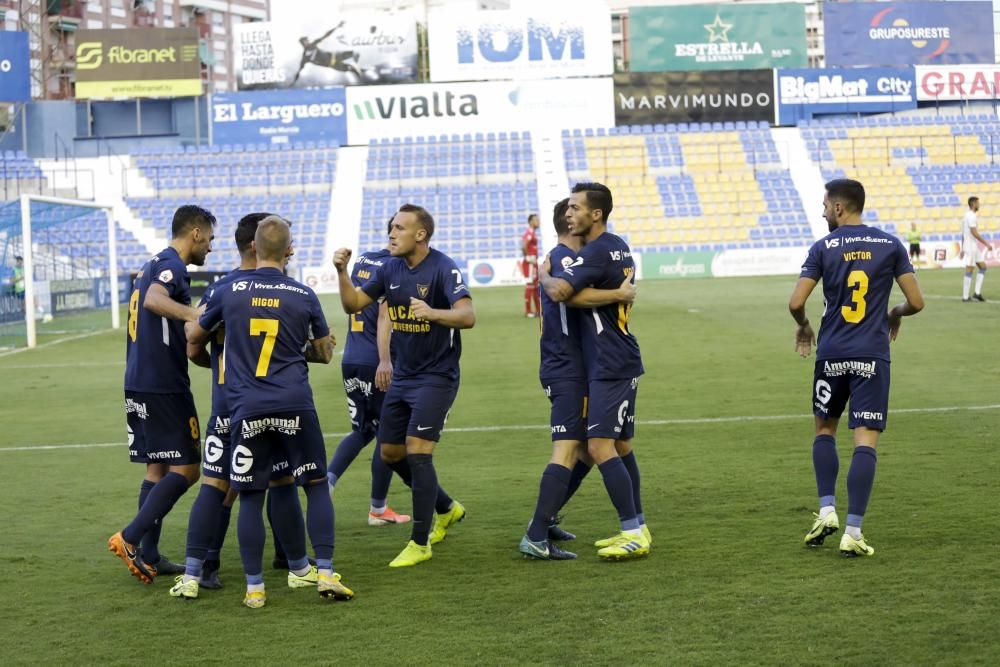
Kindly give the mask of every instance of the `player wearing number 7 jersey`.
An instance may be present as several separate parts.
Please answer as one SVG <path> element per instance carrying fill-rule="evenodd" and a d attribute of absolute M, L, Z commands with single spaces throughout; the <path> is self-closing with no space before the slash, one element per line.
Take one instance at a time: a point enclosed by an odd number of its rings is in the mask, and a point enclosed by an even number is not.
<path fill-rule="evenodd" d="M 816 432 L 813 447 L 813 459 L 820 506 L 819 514 L 804 539 L 807 546 L 817 546 L 840 528 L 835 506 L 835 490 L 839 466 L 835 440 L 839 420 L 850 398 L 849 428 L 853 430 L 854 450 L 847 478 L 848 508 L 845 531 L 839 546 L 844 556 L 872 556 L 874 552 L 860 532 L 873 484 L 876 465 L 876 446 L 881 432 L 885 429 L 888 410 L 890 356 L 889 343 L 897 337 L 902 317 L 915 314 L 923 308 L 923 298 L 905 247 L 895 236 L 861 223 L 866 193 L 860 182 L 840 178 L 827 183 L 823 206 L 830 233 L 811 246 L 788 306 L 798 326 L 795 337 L 797 351 L 803 358 L 808 356 L 816 339 L 805 313 L 806 300 L 821 279 L 826 304 L 820 328 L 812 392 Z M 894 281 L 899 285 L 906 302 L 887 309 Z"/>
<path fill-rule="evenodd" d="M 187 264 L 202 265 L 211 249 L 215 219 L 211 213 L 196 206 L 189 205 L 178 208 L 173 217 L 171 244 L 148 261 L 138 272 L 129 300 L 126 342 L 125 402 L 130 460 L 147 465 L 139 497 L 139 510 L 130 524 L 108 540 L 108 549 L 124 560 L 133 575 L 148 585 L 158 573 L 176 574 L 179 570 L 165 567 L 158 552 L 158 540 L 163 518 L 199 475 L 199 426 L 188 375 L 184 322 L 197 320 L 198 312 L 191 304 Z"/>

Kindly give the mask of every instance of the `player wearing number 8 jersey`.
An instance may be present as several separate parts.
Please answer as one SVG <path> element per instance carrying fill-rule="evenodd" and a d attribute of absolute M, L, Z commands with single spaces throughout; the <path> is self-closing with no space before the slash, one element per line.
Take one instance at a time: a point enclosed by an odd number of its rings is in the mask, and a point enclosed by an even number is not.
<path fill-rule="evenodd" d="M 861 525 L 872 489 L 876 464 L 876 445 L 887 420 L 889 387 L 889 344 L 897 335 L 902 317 L 918 313 L 923 307 L 923 299 L 904 245 L 895 237 L 861 222 L 866 194 L 861 182 L 841 178 L 827 183 L 823 206 L 831 233 L 811 246 L 788 306 L 798 326 L 796 333 L 796 351 L 803 357 L 808 356 L 816 339 L 805 313 L 805 303 L 818 282 L 822 280 L 826 306 L 820 328 L 812 392 L 816 434 L 813 445 L 813 461 L 821 508 L 804 542 L 815 547 L 840 528 L 835 506 L 835 489 L 839 466 L 835 440 L 839 420 L 850 399 L 849 428 L 854 431 L 854 450 L 847 478 L 848 513 L 839 551 L 846 556 L 870 556 L 875 553 L 861 534 Z M 903 292 L 905 302 L 887 310 L 894 280 Z"/>
<path fill-rule="evenodd" d="M 148 585 L 157 573 L 178 573 L 176 569 L 164 567 L 157 549 L 162 519 L 199 475 L 199 424 L 190 388 L 185 347 L 184 322 L 197 320 L 198 311 L 192 307 L 186 264 L 202 265 L 211 249 L 215 219 L 211 213 L 195 205 L 179 207 L 173 216 L 171 244 L 147 262 L 138 273 L 129 299 L 126 342 L 125 401 L 130 460 L 146 464 L 146 473 L 139 496 L 139 510 L 130 524 L 109 539 L 107 548 L 125 561 L 131 573 Z"/>

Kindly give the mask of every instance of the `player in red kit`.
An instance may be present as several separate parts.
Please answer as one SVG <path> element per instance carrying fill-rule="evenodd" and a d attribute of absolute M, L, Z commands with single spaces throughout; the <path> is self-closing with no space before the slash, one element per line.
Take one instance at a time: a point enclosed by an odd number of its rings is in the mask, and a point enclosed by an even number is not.
<path fill-rule="evenodd" d="M 539 289 L 537 263 L 538 257 L 538 235 L 539 219 L 537 214 L 529 214 L 528 219 L 528 227 L 523 234 L 521 239 L 522 259 L 522 271 L 526 280 L 525 293 L 525 317 L 534 318 L 540 315 Z"/>

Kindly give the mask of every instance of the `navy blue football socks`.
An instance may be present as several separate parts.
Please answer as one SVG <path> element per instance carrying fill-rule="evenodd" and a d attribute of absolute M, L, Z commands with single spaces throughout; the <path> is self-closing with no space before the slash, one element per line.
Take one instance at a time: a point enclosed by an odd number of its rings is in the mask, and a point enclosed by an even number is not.
<path fill-rule="evenodd" d="M 337 447 L 328 467 L 327 475 L 329 484 L 335 487 L 337 481 L 342 476 L 364 447 L 370 442 L 371 438 L 366 439 L 362 434 L 356 431 L 352 431 L 345 437 L 341 441 Z"/>
<path fill-rule="evenodd" d="M 624 463 L 618 456 L 614 456 L 598 466 L 603 478 L 605 486 L 619 517 L 622 531 L 639 529 L 640 525 L 636 515 L 631 481 Z"/>
<path fill-rule="evenodd" d="M 220 508 L 217 529 L 206 555 L 206 560 L 218 562 L 220 559 L 220 554 L 226 538 L 231 520 L 232 506 L 223 504 Z"/>
<path fill-rule="evenodd" d="M 640 490 L 640 475 L 634 451 L 629 452 L 626 456 L 621 457 L 622 461 L 625 466 L 630 478 L 632 486 L 634 506 L 638 517 L 640 517 L 640 523 L 643 522 L 641 516 L 643 513 Z"/>
<path fill-rule="evenodd" d="M 837 479 L 839 471 L 839 461 L 835 438 L 829 435 L 817 435 L 814 440 L 812 453 L 819 500 L 820 507 L 835 506 L 835 492 Z"/>
<path fill-rule="evenodd" d="M 435 501 L 440 494 L 432 456 L 427 454 L 410 454 L 407 458 L 412 476 L 412 488 L 413 522 L 411 538 L 417 545 L 427 546 L 435 508 Z"/>
<path fill-rule="evenodd" d="M 855 446 L 847 478 L 848 500 L 848 514 L 846 522 L 847 526 L 860 528 L 871 495 L 876 469 L 877 456 L 874 448 L 867 446 Z"/>
<path fill-rule="evenodd" d="M 549 463 L 545 469 L 541 478 L 538 498 L 534 515 L 527 532 L 528 539 L 534 542 L 538 542 L 547 539 L 549 526 L 551 519 L 557 512 L 566 497 L 569 481 L 572 474 L 569 469 L 557 464 Z"/>
<path fill-rule="evenodd" d="M 188 487 L 188 481 L 185 476 L 171 471 L 164 477 L 150 490 L 141 507 L 133 520 L 122 532 L 123 539 L 131 544 L 138 544 L 142 539 L 172 508 L 176 502 L 186 491 Z M 143 559 L 153 564 L 159 560 L 158 550 L 155 555 L 149 552 L 143 552 Z"/>
<path fill-rule="evenodd" d="M 263 560 L 263 554 L 265 539 L 265 529 L 263 515 L 266 494 L 264 491 L 250 490 L 240 492 L 240 505 L 237 526 L 240 554 L 248 584 L 262 584 Z"/>
<path fill-rule="evenodd" d="M 207 484 L 202 484 L 198 494 L 191 508 L 187 535 L 186 562 L 189 566 L 192 559 L 202 562 L 206 560 L 208 551 L 215 540 L 218 530 L 220 515 L 220 510 L 226 494 L 222 490 Z M 196 574 L 188 570 L 187 574 L 194 576 Z"/>
<path fill-rule="evenodd" d="M 146 558 L 150 558 L 151 562 L 157 562 L 160 557 L 158 549 L 158 544 L 161 532 L 162 522 L 156 522 L 150 530 L 141 538 L 140 549 Z M 138 509 L 141 509 L 146 499 L 151 491 L 155 486 L 156 482 L 145 479 L 141 482 L 140 492 L 138 498 Z"/>
<path fill-rule="evenodd" d="M 391 483 L 393 470 L 381 459 L 380 446 L 377 442 L 372 459 L 371 466 L 371 505 L 374 507 L 385 507 L 389 490 Z"/>
<path fill-rule="evenodd" d="M 289 569 L 301 569 L 309 564 L 306 559 L 306 531 L 302 516 L 302 511 L 297 488 L 293 483 L 281 486 L 273 486 L 268 489 L 271 507 L 271 526 L 275 536 L 276 542 L 279 542 L 288 561 Z"/>
<path fill-rule="evenodd" d="M 404 484 L 413 490 L 413 481 L 414 475 L 411 462 L 412 456 L 425 456 L 432 461 L 432 455 L 407 455 L 407 457 L 391 463 L 387 464 L 392 471 L 399 475 Z M 436 495 L 434 499 L 434 512 L 441 514 L 446 513 L 452 508 L 453 500 L 447 492 L 438 485 L 436 491 Z M 437 482 L 436 471 L 434 477 L 435 483 Z M 414 514 L 416 511 L 414 504 Z M 414 495 L 414 503 L 416 502 Z"/>
<path fill-rule="evenodd" d="M 591 470 L 592 465 L 577 461 L 571 471 L 571 475 L 568 484 L 565 498 L 559 508 L 560 511 L 573 496 L 579 488 L 583 480 Z"/>
<path fill-rule="evenodd" d="M 334 547 L 334 534 L 335 514 L 333 504 L 325 486 L 323 483 L 304 486 L 307 501 L 306 522 L 309 536 L 315 555 L 318 569 L 332 569 L 332 559 Z"/>

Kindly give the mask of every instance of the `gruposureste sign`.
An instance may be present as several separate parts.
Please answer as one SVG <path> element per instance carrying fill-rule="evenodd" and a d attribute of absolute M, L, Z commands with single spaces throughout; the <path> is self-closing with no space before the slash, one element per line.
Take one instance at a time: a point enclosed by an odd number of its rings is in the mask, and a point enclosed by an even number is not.
<path fill-rule="evenodd" d="M 144 28 L 140 30 L 119 29 L 79 30 L 76 34 L 76 98 L 152 97 L 196 96 L 202 94 L 201 70 L 198 29 L 193 28 Z"/>
<path fill-rule="evenodd" d="M 620 73 L 614 75 L 615 120 L 617 125 L 686 122 L 698 122 L 750 120 L 773 122 L 775 117 L 774 78 L 773 70 L 711 71 L 666 72 L 658 73 Z"/>

